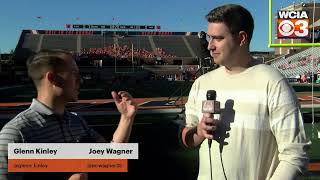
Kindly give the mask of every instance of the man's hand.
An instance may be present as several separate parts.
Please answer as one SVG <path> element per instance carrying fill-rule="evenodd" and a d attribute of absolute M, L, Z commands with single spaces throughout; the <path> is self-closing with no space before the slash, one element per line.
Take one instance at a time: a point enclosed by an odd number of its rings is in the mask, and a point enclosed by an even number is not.
<path fill-rule="evenodd" d="M 203 116 L 197 126 L 191 127 L 185 127 L 182 132 L 182 141 L 186 147 L 194 148 L 199 146 L 206 138 L 209 139 L 213 139 L 213 131 L 215 131 L 217 129 L 218 121 L 219 120 L 213 119 L 213 115 L 209 113 L 203 113 Z"/>
<path fill-rule="evenodd" d="M 137 105 L 134 101 L 132 97 L 128 92 L 122 91 L 121 91 L 117 93 L 113 91 L 112 96 L 114 100 L 118 110 L 121 114 L 119 124 L 113 136 L 112 142 L 119 143 L 124 143 L 129 141 L 129 139 L 131 132 L 133 121 L 137 111 L 138 106 Z"/>
<path fill-rule="evenodd" d="M 136 103 L 134 101 L 132 97 L 129 93 L 124 91 L 120 91 L 117 93 L 113 91 L 112 92 L 112 96 L 114 100 L 118 110 L 121 114 L 127 118 L 133 118 L 136 114 L 138 107 Z"/>
<path fill-rule="evenodd" d="M 72 174 L 68 179 L 69 180 L 88 180 L 88 174 L 86 173 L 74 173 L 76 174 Z"/>
<path fill-rule="evenodd" d="M 197 127 L 197 134 L 202 137 L 209 139 L 213 139 L 213 131 L 215 131 L 217 127 L 218 123 L 218 120 L 214 119 L 213 120 L 213 115 L 209 113 L 204 113 L 202 118 L 200 122 Z"/>

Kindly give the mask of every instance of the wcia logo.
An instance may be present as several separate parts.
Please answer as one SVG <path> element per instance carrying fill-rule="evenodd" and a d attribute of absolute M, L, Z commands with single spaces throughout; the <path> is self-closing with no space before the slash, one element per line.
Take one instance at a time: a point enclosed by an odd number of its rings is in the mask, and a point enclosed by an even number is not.
<path fill-rule="evenodd" d="M 306 11 L 280 11 L 278 12 L 277 31 L 277 37 L 280 38 L 305 38 L 309 36 L 309 20 L 308 15 Z"/>

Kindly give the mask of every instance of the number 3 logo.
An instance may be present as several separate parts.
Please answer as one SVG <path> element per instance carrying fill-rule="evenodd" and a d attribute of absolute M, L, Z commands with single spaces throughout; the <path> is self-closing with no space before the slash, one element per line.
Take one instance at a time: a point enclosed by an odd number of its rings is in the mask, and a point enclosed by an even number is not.
<path fill-rule="evenodd" d="M 308 36 L 309 31 L 308 28 L 308 19 L 304 20 L 300 20 L 278 20 L 278 36 L 279 38 L 284 37 L 304 37 Z"/>

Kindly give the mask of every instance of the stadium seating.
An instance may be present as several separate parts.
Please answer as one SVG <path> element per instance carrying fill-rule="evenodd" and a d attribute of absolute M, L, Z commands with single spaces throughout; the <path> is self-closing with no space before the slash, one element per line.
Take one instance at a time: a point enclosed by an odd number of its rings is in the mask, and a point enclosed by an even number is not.
<path fill-rule="evenodd" d="M 186 60 L 184 64 L 189 63 L 196 59 L 200 51 L 200 44 L 196 32 L 191 32 L 187 33 L 181 32 L 170 32 L 165 33 L 157 32 L 148 33 L 140 32 L 113 32 L 91 31 L 87 33 L 84 31 L 55 31 L 33 30 L 23 30 L 20 37 L 19 42 L 16 48 L 16 52 L 23 52 L 23 56 L 16 56 L 18 57 L 16 62 L 24 63 L 28 54 L 36 52 L 42 49 L 62 49 L 70 51 L 78 55 L 84 54 L 89 55 L 93 52 L 93 58 L 88 58 L 92 60 L 95 57 L 99 59 L 109 57 L 116 57 L 116 55 L 105 53 L 106 49 L 110 49 L 110 47 L 118 47 L 126 50 L 121 52 L 122 58 L 128 58 L 129 50 L 131 54 L 132 47 L 133 45 L 134 58 L 149 58 L 147 62 L 157 62 L 154 60 L 162 60 L 166 64 L 174 64 L 174 60 Z M 102 56 L 97 56 L 97 54 L 104 55 Z"/>
<path fill-rule="evenodd" d="M 37 35 L 28 34 L 27 33 L 24 37 L 22 48 L 28 48 L 33 51 L 35 52 L 35 50 L 36 52 L 39 44 L 40 36 L 42 35 L 35 34 Z"/>
<path fill-rule="evenodd" d="M 303 51 L 293 55 L 287 57 L 283 56 L 273 60 L 274 61 L 270 64 L 276 68 L 283 74 L 287 77 L 294 77 L 298 75 L 302 75 L 313 71 L 312 66 L 312 58 L 314 62 L 314 73 L 320 73 L 320 47 L 312 47 L 314 48 L 309 48 Z"/>
<path fill-rule="evenodd" d="M 174 54 L 178 57 L 192 57 L 192 56 L 188 50 L 181 36 L 153 36 L 153 39 L 155 43 L 156 47 L 158 47 L 163 49 L 166 51 L 171 54 Z"/>
<path fill-rule="evenodd" d="M 77 51 L 77 36 L 75 35 L 45 35 L 43 37 L 41 49 L 63 49 L 75 52 Z"/>
<path fill-rule="evenodd" d="M 127 46 L 131 48 L 132 44 L 134 48 L 139 49 L 144 49 L 148 51 L 152 52 L 152 48 L 150 44 L 150 42 L 147 36 L 142 36 L 138 37 L 119 37 L 118 40 L 118 45 L 121 46 Z"/>
<path fill-rule="evenodd" d="M 104 37 L 100 35 L 91 35 L 89 36 L 81 36 L 81 49 L 96 48 L 98 48 L 110 46 L 114 44 L 114 39 L 111 37 Z"/>
<path fill-rule="evenodd" d="M 194 52 L 195 52 L 196 56 L 201 57 L 201 48 L 199 44 L 200 44 L 200 39 L 196 36 L 186 36 L 186 38 Z"/>

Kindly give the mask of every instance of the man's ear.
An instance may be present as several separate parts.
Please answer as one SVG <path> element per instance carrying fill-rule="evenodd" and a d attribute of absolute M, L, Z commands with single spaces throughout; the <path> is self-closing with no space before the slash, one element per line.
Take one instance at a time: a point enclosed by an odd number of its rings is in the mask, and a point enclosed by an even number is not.
<path fill-rule="evenodd" d="M 239 44 L 240 46 L 244 46 L 247 45 L 248 41 L 248 34 L 244 31 L 240 31 L 239 34 Z"/>
<path fill-rule="evenodd" d="M 55 79 L 55 77 L 54 73 L 49 71 L 49 72 L 46 73 L 46 78 L 49 82 L 54 83 Z"/>
<path fill-rule="evenodd" d="M 53 74 L 55 73 L 49 71 L 49 72 L 46 73 L 46 79 L 51 83 L 57 86 L 61 87 L 64 83 L 64 79 L 60 76 L 56 74 Z"/>

